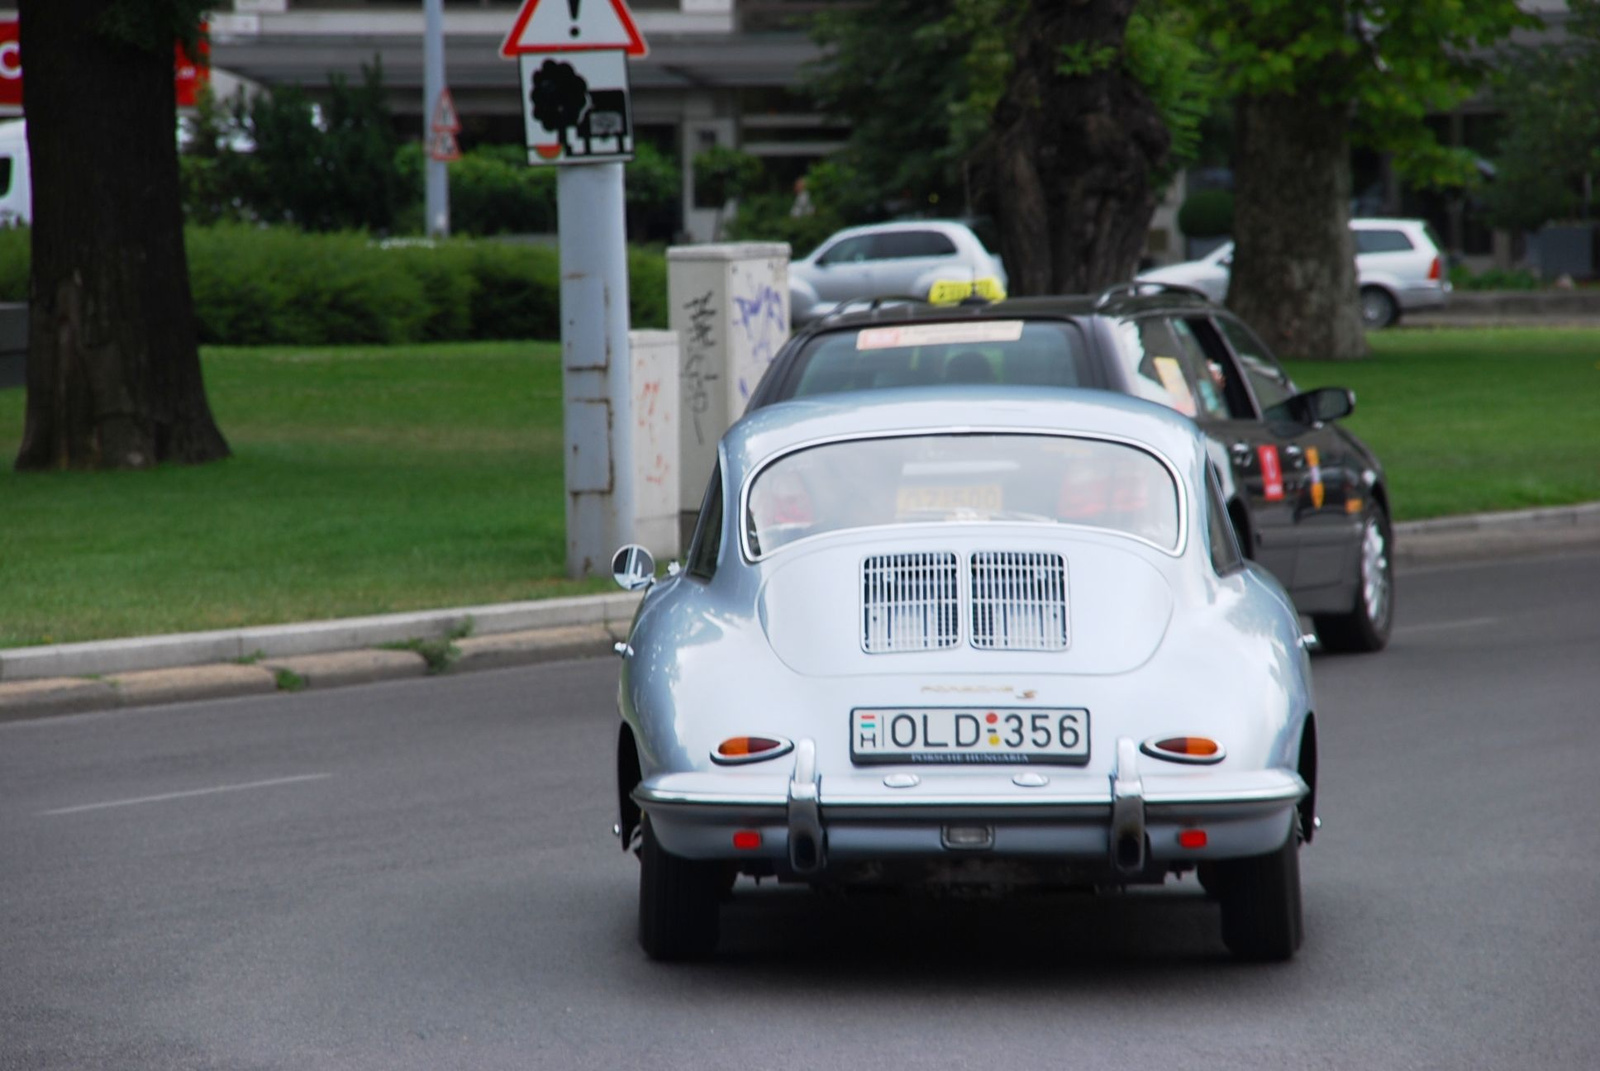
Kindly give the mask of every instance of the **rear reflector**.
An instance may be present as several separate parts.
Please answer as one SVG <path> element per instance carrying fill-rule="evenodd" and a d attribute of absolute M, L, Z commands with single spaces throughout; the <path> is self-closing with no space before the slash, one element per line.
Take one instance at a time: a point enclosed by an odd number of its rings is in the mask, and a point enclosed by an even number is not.
<path fill-rule="evenodd" d="M 756 830 L 739 830 L 734 833 L 732 838 L 733 848 L 740 850 L 749 850 L 758 849 L 762 843 L 762 834 Z"/>
<path fill-rule="evenodd" d="M 1202 829 L 1186 829 L 1179 832 L 1178 841 L 1180 847 L 1187 849 L 1195 849 L 1207 847 L 1208 836 L 1206 831 Z"/>
<path fill-rule="evenodd" d="M 739 736 L 723 740 L 711 754 L 713 761 L 726 765 L 761 761 L 784 755 L 793 749 L 793 743 L 785 739 L 754 736 Z"/>

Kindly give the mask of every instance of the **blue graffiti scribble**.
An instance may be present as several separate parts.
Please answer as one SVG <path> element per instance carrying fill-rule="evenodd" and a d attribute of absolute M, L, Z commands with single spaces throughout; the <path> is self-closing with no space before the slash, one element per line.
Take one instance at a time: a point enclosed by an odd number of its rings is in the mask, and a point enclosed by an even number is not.
<path fill-rule="evenodd" d="M 781 294 L 771 286 L 763 285 L 752 297 L 734 296 L 735 326 L 750 344 L 751 359 L 763 370 L 771 361 L 789 333 L 788 319 Z M 748 400 L 751 386 L 740 376 L 737 386 L 742 399 Z"/>

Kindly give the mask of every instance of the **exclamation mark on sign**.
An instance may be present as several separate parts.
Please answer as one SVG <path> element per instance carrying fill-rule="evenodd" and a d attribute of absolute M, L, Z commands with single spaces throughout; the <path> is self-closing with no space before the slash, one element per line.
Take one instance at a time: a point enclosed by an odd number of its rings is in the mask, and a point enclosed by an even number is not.
<path fill-rule="evenodd" d="M 567 0 L 570 16 L 574 24 L 569 31 L 571 37 L 578 38 L 581 32 L 577 23 L 581 0 Z"/>

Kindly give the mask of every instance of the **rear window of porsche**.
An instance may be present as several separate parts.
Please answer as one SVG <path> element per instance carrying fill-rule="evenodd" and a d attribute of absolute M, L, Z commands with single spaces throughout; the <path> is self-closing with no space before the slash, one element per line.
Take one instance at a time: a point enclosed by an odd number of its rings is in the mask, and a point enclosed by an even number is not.
<path fill-rule="evenodd" d="M 1030 523 L 1098 528 L 1126 534 L 1170 552 L 1179 549 L 1181 497 L 1169 467 L 1150 452 L 1127 443 L 1071 436 L 973 433 L 883 437 L 827 443 L 788 453 L 767 464 L 749 481 L 743 510 L 745 546 L 755 559 L 799 540 L 839 531 L 902 524 Z"/>

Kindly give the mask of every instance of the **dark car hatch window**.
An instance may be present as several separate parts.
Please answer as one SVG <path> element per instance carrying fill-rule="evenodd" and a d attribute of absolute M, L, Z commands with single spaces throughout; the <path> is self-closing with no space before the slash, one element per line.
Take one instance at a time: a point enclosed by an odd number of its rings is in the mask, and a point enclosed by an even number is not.
<path fill-rule="evenodd" d="M 1057 321 L 956 320 L 947 322 L 828 332 L 816 336 L 793 362 L 783 383 L 765 402 L 833 393 L 946 384 L 991 384 L 1054 387 L 1095 386 L 1083 338 L 1075 324 Z"/>
<path fill-rule="evenodd" d="M 1400 230 L 1356 230 L 1354 234 L 1356 242 L 1357 254 L 1400 252 L 1408 252 L 1413 250 L 1413 245 L 1409 238 Z"/>
<path fill-rule="evenodd" d="M 877 235 L 873 250 L 873 259 L 897 259 L 955 255 L 957 250 L 951 239 L 941 233 L 926 231 L 909 231 L 905 232 L 888 232 Z"/>

